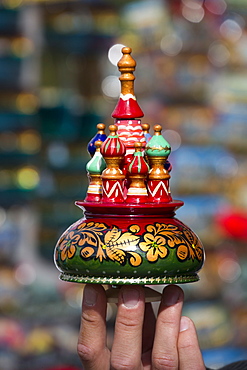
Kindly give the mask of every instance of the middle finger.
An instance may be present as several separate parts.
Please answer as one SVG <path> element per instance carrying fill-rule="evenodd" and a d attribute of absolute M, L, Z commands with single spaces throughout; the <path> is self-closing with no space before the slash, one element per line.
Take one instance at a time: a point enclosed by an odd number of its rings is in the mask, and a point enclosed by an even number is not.
<path fill-rule="evenodd" d="M 183 303 L 183 291 L 178 286 L 172 285 L 166 287 L 163 292 L 162 298 L 156 324 L 156 330 L 154 342 L 152 358 L 153 368 L 157 370 L 161 369 L 178 370 L 178 353 L 177 346 L 180 323 L 181 314 Z"/>
<path fill-rule="evenodd" d="M 144 292 L 142 286 L 125 286 L 120 289 L 118 309 L 115 326 L 114 340 L 111 353 L 111 365 L 112 369 L 118 369 L 129 368 L 138 370 L 141 369 L 142 332 L 145 304 Z"/>

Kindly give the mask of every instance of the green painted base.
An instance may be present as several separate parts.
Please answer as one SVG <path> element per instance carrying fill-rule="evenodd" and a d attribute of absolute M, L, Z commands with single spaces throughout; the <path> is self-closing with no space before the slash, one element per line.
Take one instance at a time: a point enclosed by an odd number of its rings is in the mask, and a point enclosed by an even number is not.
<path fill-rule="evenodd" d="M 121 278 L 103 277 L 83 276 L 75 275 L 71 274 L 61 273 L 60 278 L 61 280 L 70 282 L 83 283 L 99 284 L 114 285 L 129 285 L 133 284 L 138 285 L 146 285 L 169 284 L 178 284 L 194 282 L 198 281 L 200 279 L 196 273 L 195 274 L 176 276 L 165 276 L 152 278 L 152 277 L 137 278 L 131 277 Z"/>

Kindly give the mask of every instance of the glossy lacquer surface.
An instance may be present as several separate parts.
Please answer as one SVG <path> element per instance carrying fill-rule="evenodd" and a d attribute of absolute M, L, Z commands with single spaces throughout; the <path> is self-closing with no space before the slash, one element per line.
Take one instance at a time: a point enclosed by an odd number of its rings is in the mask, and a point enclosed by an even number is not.
<path fill-rule="evenodd" d="M 84 202 L 77 202 L 77 204 L 85 209 L 85 217 L 70 226 L 59 239 L 55 251 L 55 258 L 56 264 L 61 273 L 61 279 L 76 282 L 94 282 L 112 284 L 145 284 L 178 283 L 198 281 L 197 271 L 203 266 L 204 254 L 202 245 L 195 233 L 187 226 L 173 216 L 174 210 L 184 203 L 175 201 L 167 206 L 152 207 L 137 205 L 129 206 L 119 205 L 103 205 L 97 208 Z"/>

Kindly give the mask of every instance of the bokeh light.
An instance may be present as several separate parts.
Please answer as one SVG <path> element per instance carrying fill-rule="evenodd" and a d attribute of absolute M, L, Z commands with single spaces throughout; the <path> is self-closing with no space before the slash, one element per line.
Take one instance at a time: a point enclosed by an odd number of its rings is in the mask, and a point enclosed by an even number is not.
<path fill-rule="evenodd" d="M 122 56 L 122 51 L 121 53 L 122 48 L 126 45 L 120 44 L 115 44 L 109 49 L 108 54 L 108 58 L 111 63 L 115 66 L 117 66 L 118 61 L 120 60 Z"/>
<path fill-rule="evenodd" d="M 227 19 L 221 24 L 220 28 L 220 32 L 222 36 L 232 42 L 237 42 L 241 37 L 243 32 L 241 27 L 236 21 L 231 19 Z"/>
<path fill-rule="evenodd" d="M 208 58 L 209 60 L 214 66 L 219 67 L 224 67 L 229 61 L 230 57 L 230 53 L 226 45 L 223 43 L 219 41 L 214 41 L 209 47 L 208 54 Z"/>
<path fill-rule="evenodd" d="M 183 0 L 182 13 L 183 17 L 187 20 L 193 23 L 197 23 L 201 22 L 204 17 L 205 13 L 201 3 L 195 0 Z"/>
<path fill-rule="evenodd" d="M 17 170 L 16 175 L 18 186 L 25 190 L 32 190 L 36 188 L 38 186 L 39 182 L 39 174 L 37 169 L 33 167 L 26 166 Z"/>
<path fill-rule="evenodd" d="M 36 279 L 36 272 L 34 268 L 34 267 L 27 263 L 22 263 L 16 268 L 15 273 L 15 278 L 18 282 L 19 283 L 23 285 L 31 285 Z"/>
<path fill-rule="evenodd" d="M 25 114 L 33 114 L 37 112 L 39 105 L 39 101 L 38 97 L 33 94 L 29 93 L 20 93 L 17 97 L 16 101 L 16 105 L 19 111 Z"/>
<path fill-rule="evenodd" d="M 239 167 L 238 164 L 238 163 L 234 157 L 230 156 L 222 156 L 224 157 L 219 157 L 216 161 L 215 165 L 216 171 L 220 176 L 223 176 L 228 178 L 230 176 L 234 177 L 238 172 Z"/>
<path fill-rule="evenodd" d="M 205 0 L 204 3 L 206 8 L 212 13 L 216 15 L 221 15 L 225 12 L 227 8 L 227 4 L 226 4 L 225 0 Z"/>
<path fill-rule="evenodd" d="M 105 95 L 108 97 L 112 98 L 116 98 L 119 96 L 120 92 L 120 82 L 117 76 L 107 76 L 102 82 L 101 87 L 104 94 Z"/>
<path fill-rule="evenodd" d="M 177 131 L 173 130 L 166 130 L 162 133 L 171 146 L 173 152 L 177 150 L 181 145 L 181 141 L 182 142 L 180 134 Z"/>
<path fill-rule="evenodd" d="M 20 150 L 28 154 L 33 154 L 38 153 L 41 147 L 41 137 L 39 133 L 37 131 L 33 130 L 27 130 L 23 132 L 22 132 L 19 137 L 19 142 Z"/>
<path fill-rule="evenodd" d="M 62 167 L 66 166 L 69 162 L 70 154 L 68 148 L 65 143 L 61 142 L 52 142 L 48 147 L 47 153 L 48 155 L 48 159 L 51 164 L 56 167 Z"/>
<path fill-rule="evenodd" d="M 234 282 L 240 277 L 241 273 L 241 268 L 238 262 L 231 258 L 224 258 L 220 263 L 218 267 L 218 272 L 220 279 L 227 283 L 232 283 Z"/>
<path fill-rule="evenodd" d="M 13 41 L 11 43 L 11 47 L 13 54 L 17 56 L 18 57 L 26 57 L 33 53 L 35 47 L 32 41 L 32 40 L 29 39 L 24 37 L 20 37 L 13 39 Z"/>
<path fill-rule="evenodd" d="M 163 53 L 169 56 L 177 56 L 182 49 L 183 45 L 183 43 L 181 39 L 178 35 L 174 34 L 168 34 L 170 35 L 166 35 L 161 39 L 160 46 L 160 47 Z"/>
<path fill-rule="evenodd" d="M 5 8 L 14 9 L 20 7 L 22 4 L 23 6 L 23 0 L 2 0 L 3 5 Z"/>

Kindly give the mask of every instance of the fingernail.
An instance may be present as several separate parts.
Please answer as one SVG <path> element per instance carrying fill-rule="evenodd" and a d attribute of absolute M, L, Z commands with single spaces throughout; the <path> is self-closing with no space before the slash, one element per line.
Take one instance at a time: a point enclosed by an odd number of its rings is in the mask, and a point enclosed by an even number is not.
<path fill-rule="evenodd" d="M 171 287 L 167 287 L 164 292 L 163 297 L 163 301 L 166 306 L 171 306 L 176 304 L 180 299 L 181 293 L 180 295 L 180 291 L 177 287 L 176 289 Z"/>
<path fill-rule="evenodd" d="M 126 307 L 131 308 L 135 307 L 138 304 L 140 296 L 139 291 L 133 288 L 125 288 L 127 289 L 123 289 L 122 293 L 122 297 L 123 303 Z"/>
<path fill-rule="evenodd" d="M 86 286 L 84 289 L 83 300 L 83 304 L 84 304 L 88 306 L 94 306 L 96 302 L 97 298 L 97 293 L 94 288 L 90 286 Z"/>
<path fill-rule="evenodd" d="M 181 316 L 180 325 L 180 332 L 186 331 L 189 327 L 189 320 L 188 318 L 183 316 L 182 318 Z"/>

